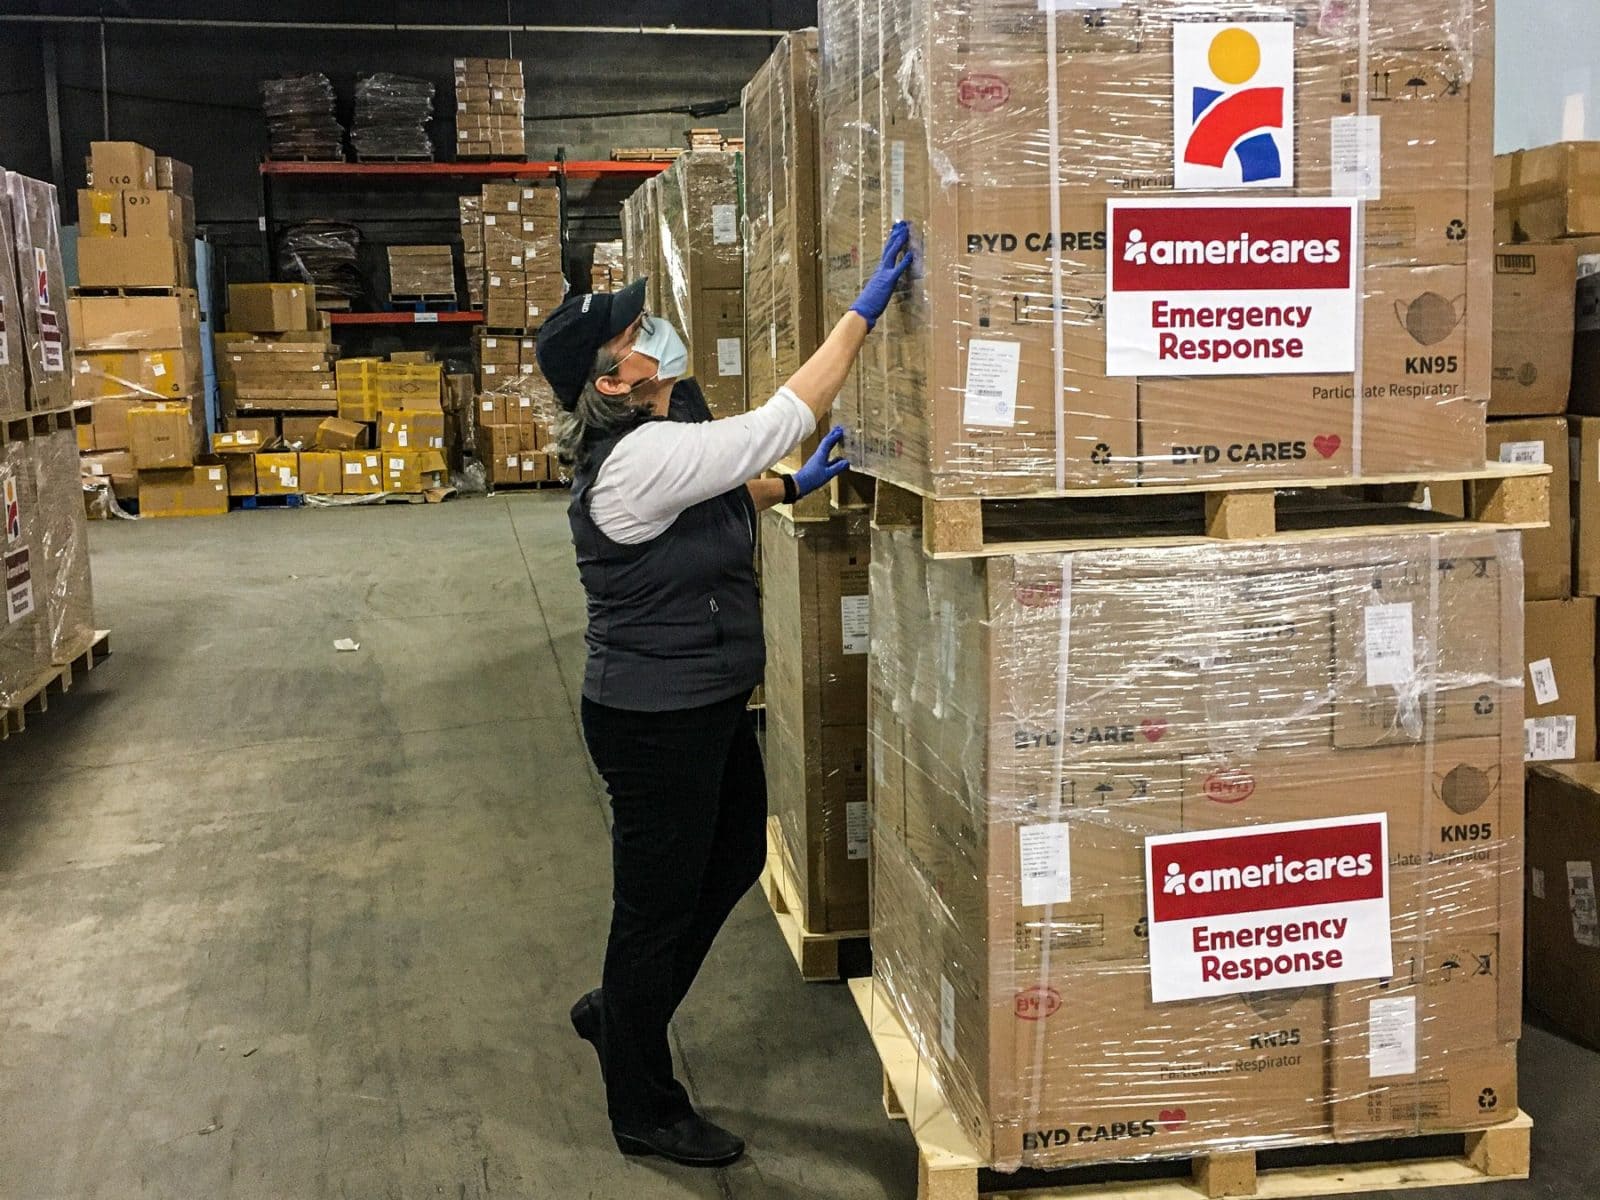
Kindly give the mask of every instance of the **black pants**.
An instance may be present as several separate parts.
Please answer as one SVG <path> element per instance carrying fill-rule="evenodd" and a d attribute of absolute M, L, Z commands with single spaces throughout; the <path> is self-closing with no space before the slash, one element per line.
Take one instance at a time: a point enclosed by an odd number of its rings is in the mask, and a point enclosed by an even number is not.
<path fill-rule="evenodd" d="M 667 1025 L 695 979 L 715 937 L 736 903 L 758 878 L 765 859 L 766 792 L 764 770 L 745 693 L 734 698 L 699 708 L 661 712 L 622 710 L 582 700 L 582 724 L 590 753 L 611 794 L 613 810 L 613 915 L 603 968 L 604 1058 L 609 1113 L 613 1126 L 626 1131 L 670 1124 L 692 1111 L 686 1091 L 674 1077 Z"/>

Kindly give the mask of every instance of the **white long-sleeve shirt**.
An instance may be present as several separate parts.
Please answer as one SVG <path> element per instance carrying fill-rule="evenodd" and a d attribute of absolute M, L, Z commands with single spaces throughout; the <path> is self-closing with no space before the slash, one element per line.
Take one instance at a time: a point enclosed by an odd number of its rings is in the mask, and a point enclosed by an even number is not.
<path fill-rule="evenodd" d="M 590 489 L 590 515 L 604 534 L 614 542 L 631 545 L 649 541 L 666 531 L 685 509 L 749 481 L 774 464 L 815 428 L 816 418 L 809 407 L 786 386 L 759 408 L 739 415 L 707 422 L 651 421 L 629 434 L 615 446 Z"/>

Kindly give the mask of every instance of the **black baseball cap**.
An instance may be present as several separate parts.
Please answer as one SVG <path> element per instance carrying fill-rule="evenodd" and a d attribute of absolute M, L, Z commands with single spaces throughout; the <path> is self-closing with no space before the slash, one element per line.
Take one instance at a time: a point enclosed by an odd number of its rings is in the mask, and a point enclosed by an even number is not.
<path fill-rule="evenodd" d="M 537 334 L 536 355 L 540 369 L 563 408 L 570 411 L 574 408 L 586 382 L 600 347 L 628 327 L 643 312 L 647 279 L 639 278 L 616 293 L 590 293 L 570 296 L 551 313 Z"/>

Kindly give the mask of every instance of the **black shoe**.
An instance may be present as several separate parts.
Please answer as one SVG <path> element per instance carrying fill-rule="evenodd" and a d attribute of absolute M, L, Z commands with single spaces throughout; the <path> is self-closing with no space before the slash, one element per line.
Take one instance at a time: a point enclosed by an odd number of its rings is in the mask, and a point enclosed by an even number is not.
<path fill-rule="evenodd" d="M 676 1163 L 693 1167 L 718 1167 L 732 1163 L 744 1154 L 745 1142 L 739 1137 L 696 1114 L 692 1114 L 671 1125 L 644 1131 L 629 1133 L 614 1129 L 614 1134 L 619 1150 L 628 1155 L 658 1155 Z"/>
<path fill-rule="evenodd" d="M 604 1057 L 602 1045 L 603 1022 L 602 1017 L 602 990 L 597 988 L 581 997 L 575 1002 L 570 1011 L 571 1022 L 578 1035 L 592 1045 L 600 1062 L 601 1071 L 604 1075 Z"/>

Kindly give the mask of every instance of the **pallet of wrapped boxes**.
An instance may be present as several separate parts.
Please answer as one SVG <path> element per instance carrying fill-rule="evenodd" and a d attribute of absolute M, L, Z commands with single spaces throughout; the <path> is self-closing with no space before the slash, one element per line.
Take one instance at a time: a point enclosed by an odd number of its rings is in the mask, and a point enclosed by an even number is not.
<path fill-rule="evenodd" d="M 420 311 L 455 310 L 457 300 L 453 251 L 449 245 L 392 245 L 387 248 L 389 275 L 389 297 L 392 307 L 413 307 Z"/>
<path fill-rule="evenodd" d="M 511 183 L 489 183 L 482 186 L 479 204 L 485 278 L 485 327 L 506 332 L 536 330 L 563 297 L 565 289 L 560 232 L 561 212 L 560 190 L 549 186 L 528 186 Z"/>
<path fill-rule="evenodd" d="M 559 462 L 551 449 L 549 422 L 557 410 L 553 394 L 538 368 L 535 355 L 535 338 L 481 331 L 474 342 L 479 369 L 476 421 L 475 448 L 491 490 L 518 485 L 558 485 L 564 483 Z"/>
<path fill-rule="evenodd" d="M 524 118 L 525 100 L 523 65 L 521 60 L 468 57 L 454 60 L 457 141 L 456 154 L 457 159 L 523 159 L 526 154 Z"/>
<path fill-rule="evenodd" d="M 913 220 L 913 263 L 836 405 L 853 463 L 875 477 L 870 547 L 848 551 L 848 514 L 810 525 L 777 510 L 762 527 L 769 660 L 784 682 L 767 687 L 775 846 L 800 923 L 828 921 L 829 881 L 868 855 L 873 976 L 851 985 L 885 1070 L 885 1108 L 909 1119 L 920 1152 L 919 1200 L 977 1197 L 993 1172 L 1058 1168 L 1057 1189 L 1104 1162 L 1153 1195 L 1319 1194 L 1526 1176 L 1531 1123 L 1516 1106 L 1522 958 L 1523 566 L 1520 533 L 1550 519 L 1550 464 L 1484 461 L 1492 268 L 1487 7 L 1427 1 L 1428 17 L 1353 9 L 1315 27 L 1192 23 L 1177 0 L 1077 21 L 1050 7 L 972 39 L 977 6 L 922 4 L 914 22 L 879 29 L 846 0 L 823 0 L 820 43 L 873 51 L 822 57 L 817 68 L 823 328 L 855 299 L 893 220 Z M 1260 69 L 1294 81 L 1294 105 L 1263 141 L 1214 155 L 1185 140 Z M 853 645 L 865 654 L 865 800 L 852 792 L 852 754 L 826 716 Z M 1354 198 L 1331 149 L 1368 112 L 1383 191 Z M 1316 224 L 1330 269 L 1315 288 L 1279 269 Z M 761 213 L 750 278 L 788 267 Z M 1311 1164 L 1258 1176 L 1258 1152 L 1289 1146 Z M 1286 316 L 1313 323 L 1293 346 L 1254 327 Z M 1208 228 L 1222 248 L 1169 274 Z M 950 74 L 964 77 L 950 104 L 921 103 Z M 1240 186 L 1276 172 L 1284 188 L 1270 196 Z M 771 153 L 771 114 L 750 155 Z"/>
<path fill-rule="evenodd" d="M 0 170 L 0 311 L 11 315 L 0 326 L 0 560 L 0 740 L 23 729 L 31 715 L 46 711 L 51 694 L 69 689 L 75 672 L 91 668 L 107 650 L 106 634 L 95 630 L 86 517 L 75 426 L 82 412 L 71 401 L 72 346 L 61 254 L 56 188 L 39 180 Z"/>

